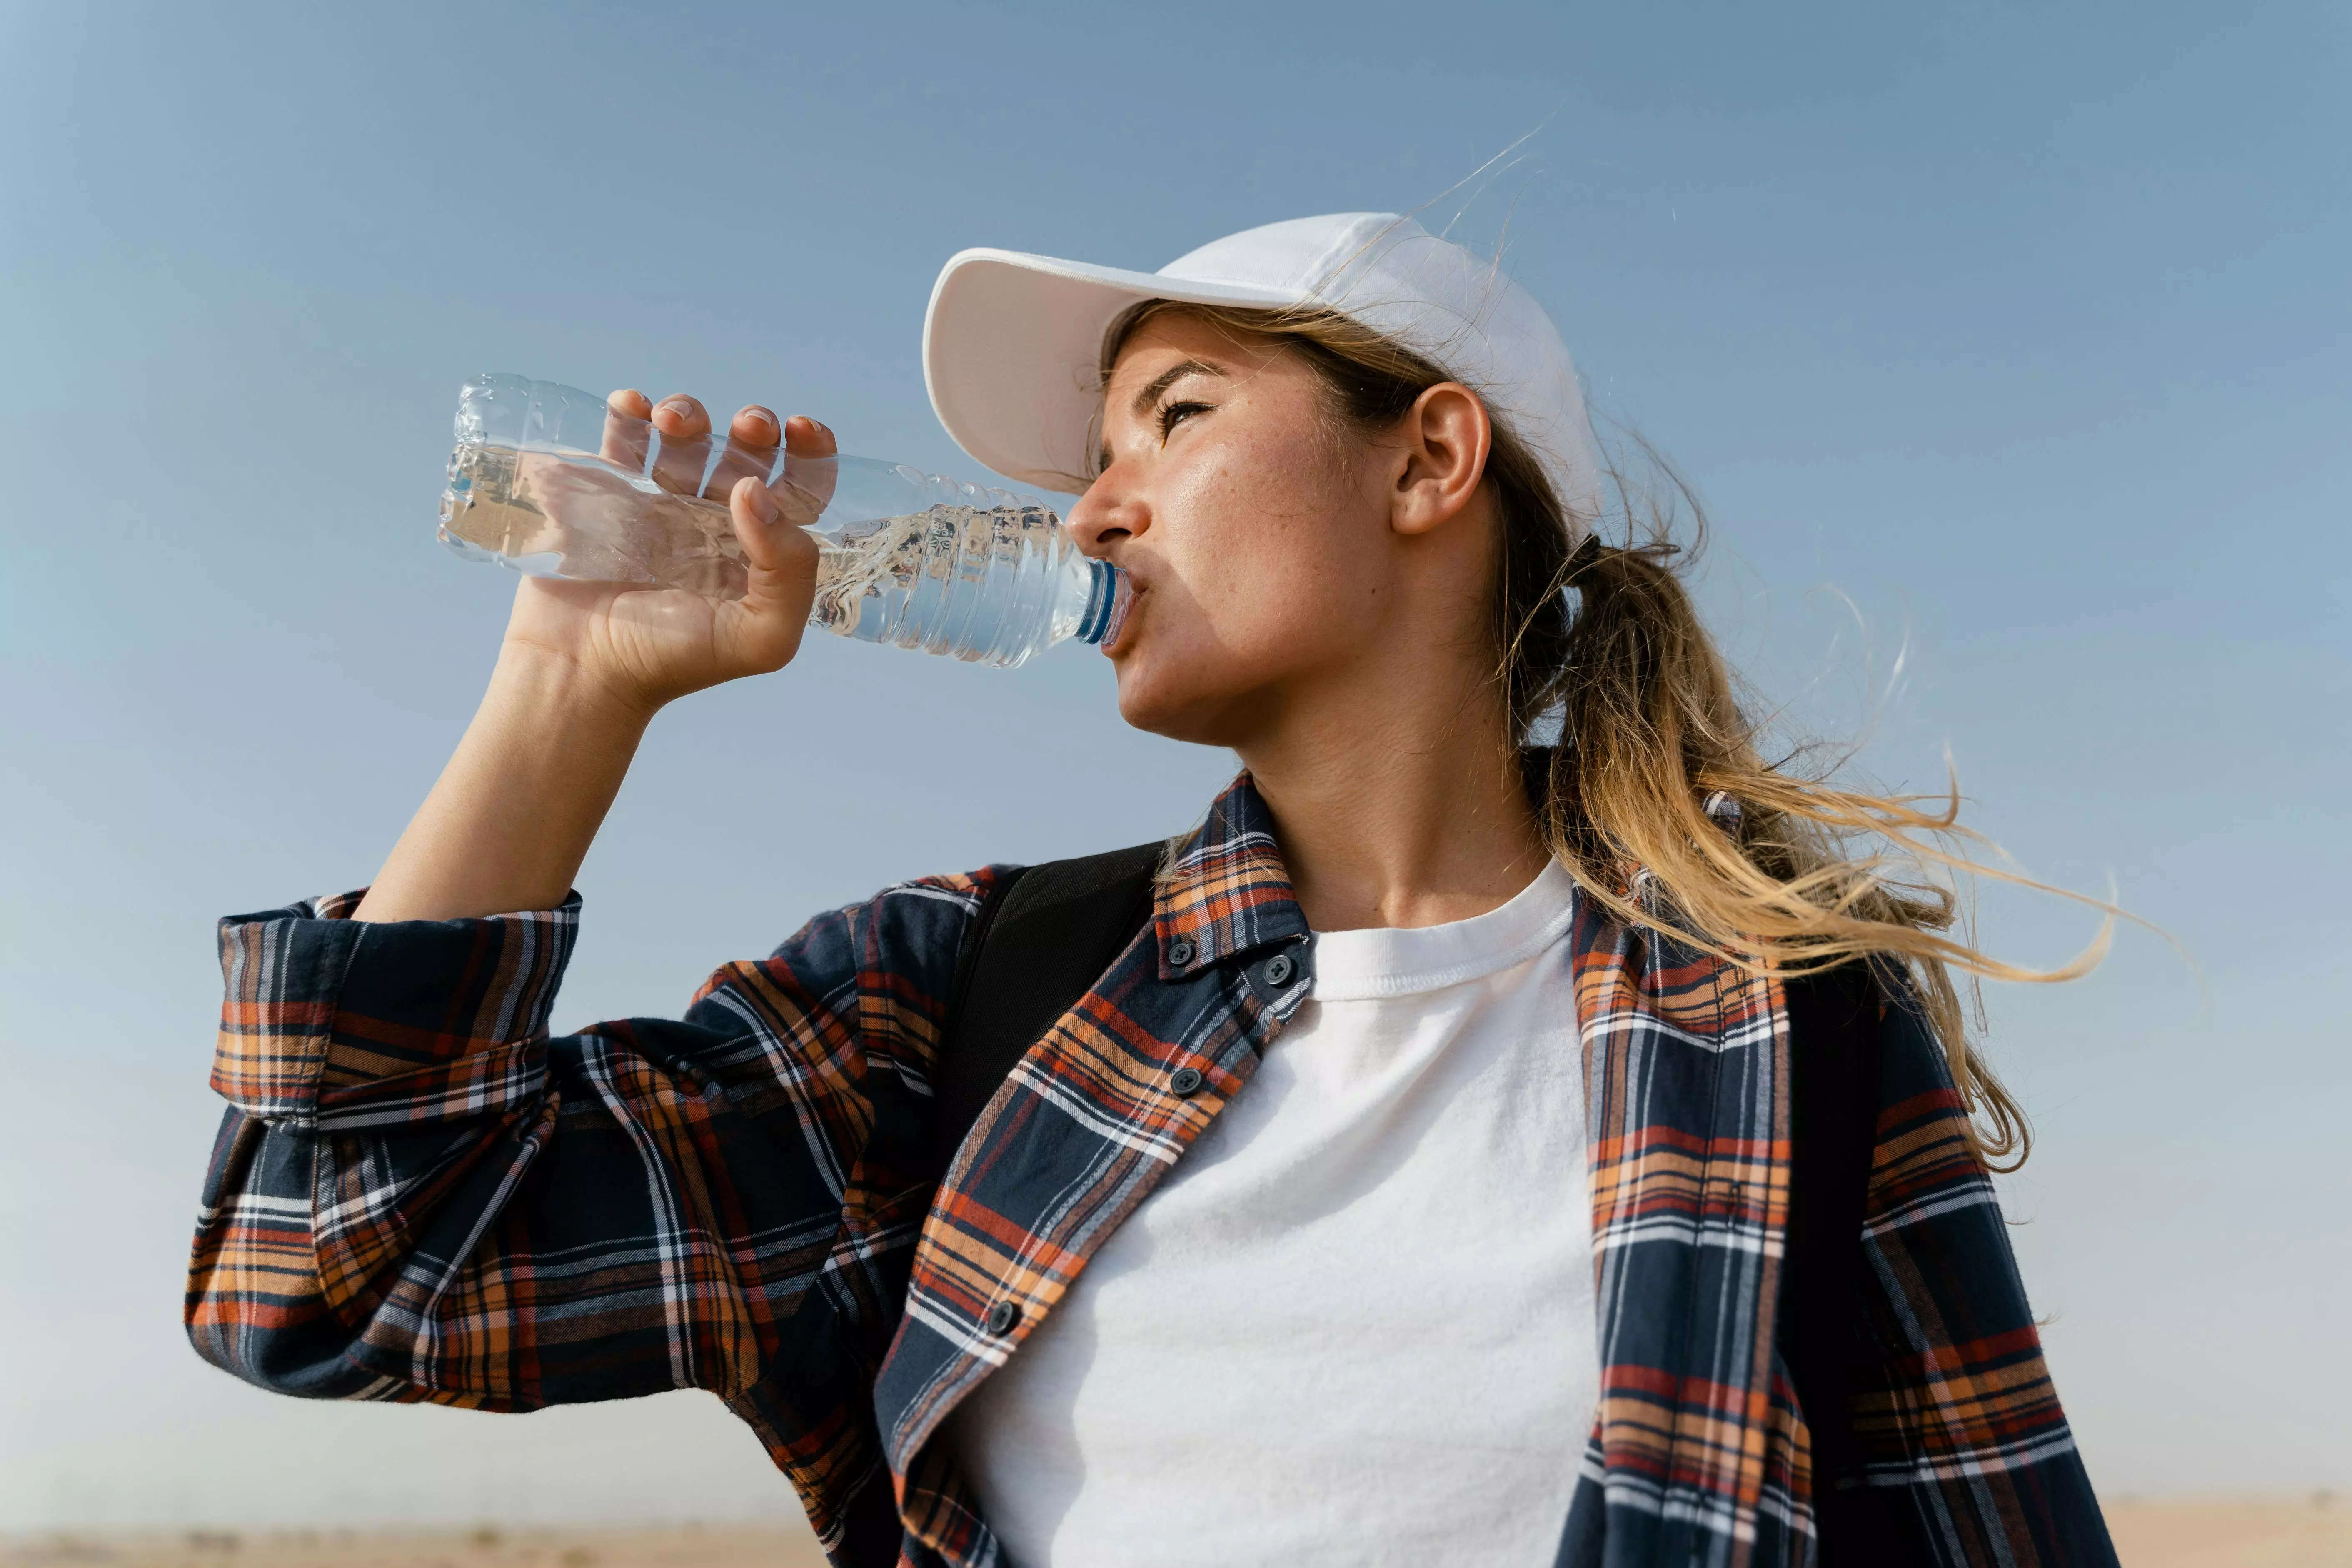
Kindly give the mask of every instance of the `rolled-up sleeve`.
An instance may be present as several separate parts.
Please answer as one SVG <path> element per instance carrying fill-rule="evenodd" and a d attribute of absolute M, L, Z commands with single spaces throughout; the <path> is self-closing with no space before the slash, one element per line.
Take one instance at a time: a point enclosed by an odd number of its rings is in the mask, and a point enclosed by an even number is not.
<path fill-rule="evenodd" d="M 226 993 L 211 1084 L 236 1110 L 252 1118 L 297 1125 L 348 1127 L 469 1118 L 535 1099 L 542 1089 L 548 1018 L 574 942 L 581 904 L 576 893 L 557 908 L 463 921 L 363 923 L 347 918 L 360 893 L 222 920 L 218 935 Z"/>
<path fill-rule="evenodd" d="M 867 1266 L 876 1222 L 900 1228 L 929 1191 L 926 1079 L 948 977 L 982 883 L 954 877 L 908 886 L 812 921 L 768 960 L 723 967 L 681 1018 L 630 1018 L 551 1037 L 548 1019 L 577 931 L 581 904 L 454 921 L 353 922 L 354 893 L 224 920 L 219 939 L 226 990 L 211 1082 L 229 1104 L 207 1173 L 190 1271 L 185 1322 L 199 1354 L 251 1383 L 308 1396 L 411 1400 L 513 1409 L 697 1386 L 733 1397 L 771 1368 L 812 1288 L 826 1283 L 813 1343 L 887 1334 L 889 1280 Z"/>

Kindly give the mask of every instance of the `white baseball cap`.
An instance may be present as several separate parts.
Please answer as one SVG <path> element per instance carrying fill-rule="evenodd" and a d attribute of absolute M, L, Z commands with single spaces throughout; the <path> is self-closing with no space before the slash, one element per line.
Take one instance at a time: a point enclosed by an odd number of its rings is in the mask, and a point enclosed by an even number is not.
<path fill-rule="evenodd" d="M 1277 222 L 1215 240 L 1149 274 L 992 248 L 964 249 L 947 261 L 933 289 L 924 329 L 924 367 L 931 401 L 946 430 L 981 464 L 1024 482 L 1072 494 L 1086 488 L 1090 432 L 1099 406 L 1099 359 L 1107 330 L 1126 309 L 1150 300 L 1257 308 L 1326 305 L 1414 351 L 1473 389 L 1540 462 L 1578 528 L 1598 513 L 1601 487 L 1579 379 L 1559 331 L 1537 301 L 1494 264 L 1395 214 L 1340 214 Z"/>

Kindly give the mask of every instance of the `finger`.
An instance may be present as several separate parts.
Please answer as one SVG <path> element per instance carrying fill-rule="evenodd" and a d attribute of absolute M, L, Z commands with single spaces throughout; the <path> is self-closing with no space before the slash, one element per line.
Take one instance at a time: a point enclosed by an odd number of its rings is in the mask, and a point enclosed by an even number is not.
<path fill-rule="evenodd" d="M 642 475 L 651 443 L 651 401 L 636 389 L 621 389 L 610 394 L 599 455 L 604 461 Z"/>
<path fill-rule="evenodd" d="M 651 424 L 661 439 L 651 476 L 663 489 L 692 497 L 699 492 L 705 467 L 709 458 L 710 426 L 708 414 L 698 401 L 682 394 L 665 398 L 652 412 Z"/>
<path fill-rule="evenodd" d="M 779 500 L 795 522 L 813 524 L 833 499 L 838 480 L 837 443 L 830 428 L 806 416 L 794 416 L 784 424 L 785 459 L 777 488 Z"/>
<path fill-rule="evenodd" d="M 759 405 L 746 405 L 731 420 L 727 439 L 702 493 L 710 500 L 728 500 L 736 483 L 745 477 L 756 477 L 763 481 L 773 464 L 781 436 L 780 422 L 772 411 Z"/>

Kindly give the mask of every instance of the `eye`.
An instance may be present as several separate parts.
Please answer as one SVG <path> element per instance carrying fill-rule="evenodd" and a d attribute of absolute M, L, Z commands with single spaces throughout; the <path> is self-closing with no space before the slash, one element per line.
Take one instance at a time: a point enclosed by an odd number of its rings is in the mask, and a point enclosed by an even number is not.
<path fill-rule="evenodd" d="M 1213 405 L 1199 402 L 1176 402 L 1165 405 L 1160 410 L 1158 417 L 1161 441 L 1165 442 L 1176 426 L 1184 419 L 1193 415 L 1209 411 Z"/>

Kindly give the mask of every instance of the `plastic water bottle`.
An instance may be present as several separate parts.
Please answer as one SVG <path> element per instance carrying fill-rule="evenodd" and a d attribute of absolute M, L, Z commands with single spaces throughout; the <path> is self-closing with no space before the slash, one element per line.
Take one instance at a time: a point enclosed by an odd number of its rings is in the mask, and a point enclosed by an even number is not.
<path fill-rule="evenodd" d="M 1097 645 L 1115 638 L 1131 597 L 1125 575 L 1108 563 L 1082 556 L 1054 510 L 1001 489 L 982 489 L 868 458 L 789 458 L 781 453 L 767 476 L 782 519 L 807 529 L 822 548 L 810 624 L 845 637 L 1010 668 L 1066 637 Z M 723 432 L 714 437 L 691 496 L 666 489 L 652 479 L 661 439 L 649 422 L 609 412 L 603 396 L 510 375 L 487 375 L 464 386 L 441 510 L 440 539 L 467 559 L 497 562 L 527 574 L 678 587 L 720 601 L 743 595 L 749 574 L 726 503 L 698 493 L 724 447 Z M 610 461 L 604 452 L 645 453 L 643 462 Z"/>

